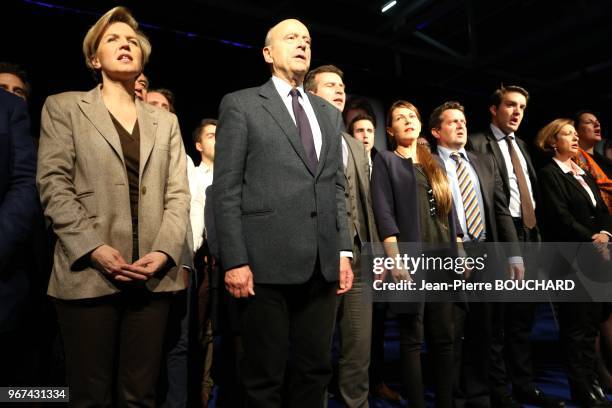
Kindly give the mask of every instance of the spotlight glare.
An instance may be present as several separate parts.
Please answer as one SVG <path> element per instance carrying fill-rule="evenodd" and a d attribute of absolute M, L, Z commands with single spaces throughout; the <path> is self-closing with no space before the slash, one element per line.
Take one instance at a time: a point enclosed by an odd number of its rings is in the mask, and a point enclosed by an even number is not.
<path fill-rule="evenodd" d="M 392 0 L 384 5 L 381 10 L 382 12 L 383 13 L 384 13 L 393 7 L 397 4 L 397 2 L 396 0 Z"/>

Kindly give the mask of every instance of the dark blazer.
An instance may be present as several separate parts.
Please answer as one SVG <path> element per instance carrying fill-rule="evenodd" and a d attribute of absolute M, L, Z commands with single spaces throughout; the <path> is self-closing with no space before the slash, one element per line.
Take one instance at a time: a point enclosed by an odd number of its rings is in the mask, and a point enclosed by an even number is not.
<path fill-rule="evenodd" d="M 342 117 L 337 109 L 319 97 L 306 93 L 314 110 L 322 135 L 322 145 L 316 173 L 310 170 L 297 128 L 273 83 L 270 79 L 261 87 L 242 90 L 226 95 L 221 102 L 219 120 L 216 136 L 213 194 L 216 228 L 222 264 L 225 270 L 248 264 L 252 270 L 255 283 L 274 284 L 297 284 L 306 282 L 314 271 L 318 260 L 322 274 L 327 281 L 337 281 L 339 270 L 339 251 L 353 249 L 347 231 L 341 146 Z"/>
<path fill-rule="evenodd" d="M 507 198 L 504 192 L 500 173 L 493 157 L 489 155 L 466 151 L 469 162 L 477 176 L 483 200 L 484 210 L 484 218 L 486 229 L 486 238 L 488 242 L 509 242 L 516 243 L 507 248 L 507 256 L 520 256 L 520 248 L 517 242 L 518 241 L 515 226 L 507 204 Z M 444 169 L 444 164 L 440 156 L 436 155 L 441 165 Z"/>
<path fill-rule="evenodd" d="M 219 250 L 217 240 L 216 228 L 213 207 L 213 201 L 212 197 L 213 189 L 211 185 L 206 188 L 206 193 L 204 213 L 205 237 L 208 247 L 210 253 L 214 258 L 219 258 Z"/>
<path fill-rule="evenodd" d="M 379 151 L 374 162 L 371 183 L 373 202 L 373 208 L 380 239 L 383 240 L 388 237 L 396 235 L 399 242 L 421 242 L 420 224 L 417 219 L 418 209 L 418 196 L 417 181 L 412 160 L 400 158 L 391 151 Z M 449 242 L 455 242 L 457 234 L 456 218 L 453 210 L 449 215 Z"/>
<path fill-rule="evenodd" d="M 9 330 L 14 327 L 22 310 L 29 290 L 30 280 L 28 275 L 31 271 L 32 250 L 30 244 L 34 228 L 41 213 L 35 181 L 36 167 L 36 153 L 33 139 L 30 133 L 30 124 L 26 106 L 22 99 L 3 90 L 0 90 L 0 333 Z"/>
<path fill-rule="evenodd" d="M 540 184 L 542 200 L 543 228 L 544 240 L 560 242 L 591 242 L 591 236 L 604 230 L 612 233 L 612 218 L 600 194 L 596 183 L 588 172 L 583 176 L 596 198 L 597 206 L 593 206 L 589 195 L 571 173 L 564 173 L 555 162 L 551 161 L 540 170 Z"/>
<path fill-rule="evenodd" d="M 417 180 L 412 160 L 400 158 L 393 151 L 379 151 L 373 164 L 371 184 L 373 203 L 373 210 L 381 241 L 393 235 L 397 236 L 398 243 L 407 242 L 422 243 L 421 236 L 419 217 Z M 415 313 L 422 309 L 424 299 L 416 292 L 414 297 L 405 298 L 401 294 L 399 299 L 392 294 L 390 300 L 395 300 L 390 303 L 391 310 L 397 313 Z M 456 240 L 457 234 L 462 232 L 453 207 L 448 217 L 449 230 L 448 241 L 450 248 L 456 248 Z M 437 252 L 435 256 L 453 255 Z M 401 299 L 406 300 L 410 298 L 410 302 L 397 302 Z M 414 275 L 413 279 L 420 279 L 420 275 Z"/>
<path fill-rule="evenodd" d="M 510 194 L 508 174 L 508 170 L 503 156 L 496 139 L 489 126 L 484 132 L 480 133 L 470 134 L 466 146 L 466 150 L 468 150 L 483 154 L 488 154 L 494 157 L 496 166 L 499 170 L 503 184 L 503 188 L 506 198 L 506 206 L 509 207 Z M 526 161 L 530 180 L 532 185 L 532 190 L 536 204 L 536 211 L 539 211 L 539 191 L 537 181 L 537 175 L 530 157 L 528 147 L 524 141 L 516 136 L 515 140 Z"/>
<path fill-rule="evenodd" d="M 467 152 L 468 158 L 478 177 L 485 208 L 485 220 L 487 231 L 487 240 L 494 242 L 517 242 L 516 230 L 514 223 L 508 207 L 507 197 L 503 189 L 503 183 L 501 175 L 495 160 L 490 155 L 486 155 L 473 152 Z"/>

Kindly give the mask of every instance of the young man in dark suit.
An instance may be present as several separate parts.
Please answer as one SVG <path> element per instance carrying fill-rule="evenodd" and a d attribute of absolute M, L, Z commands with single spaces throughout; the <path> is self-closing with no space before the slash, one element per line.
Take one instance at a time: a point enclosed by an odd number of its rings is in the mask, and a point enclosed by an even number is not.
<path fill-rule="evenodd" d="M 216 229 L 227 290 L 236 298 L 243 298 L 242 327 L 244 354 L 242 373 L 248 406 L 253 407 L 322 407 L 326 398 L 325 390 L 331 376 L 331 344 L 337 294 L 345 293 L 351 288 L 353 277 L 349 256 L 352 247 L 347 228 L 344 181 L 340 136 L 343 126 L 340 112 L 321 98 L 305 93 L 302 84 L 309 67 L 311 54 L 311 39 L 307 28 L 298 20 L 284 20 L 269 30 L 262 55 L 272 71 L 272 79 L 260 87 L 247 89 L 226 95 L 221 102 L 216 144 L 216 161 L 213 185 L 213 195 Z M 287 397 L 281 396 L 291 344 L 291 382 L 286 385 Z"/>
<path fill-rule="evenodd" d="M 536 174 L 530 158 L 526 144 L 515 135 L 522 121 L 529 97 L 528 91 L 518 86 L 502 86 L 493 93 L 490 103 L 491 124 L 484 132 L 470 135 L 467 144 L 468 149 L 492 156 L 496 165 L 500 171 L 505 199 L 505 204 L 512 216 L 516 238 L 520 242 L 537 242 L 541 240 L 535 213 L 538 195 Z M 530 336 L 534 321 L 535 303 L 495 303 L 493 313 L 493 341 L 491 351 L 491 364 L 489 377 L 491 382 L 491 401 L 493 406 L 504 408 L 520 407 L 522 403 L 545 407 L 561 407 L 565 404 L 559 399 L 546 395 L 534 385 L 531 351 Z M 510 278 L 523 279 L 525 271 L 510 269 Z M 508 374 L 512 383 L 512 396 L 507 388 Z M 507 358 L 504 362 L 504 352 Z"/>

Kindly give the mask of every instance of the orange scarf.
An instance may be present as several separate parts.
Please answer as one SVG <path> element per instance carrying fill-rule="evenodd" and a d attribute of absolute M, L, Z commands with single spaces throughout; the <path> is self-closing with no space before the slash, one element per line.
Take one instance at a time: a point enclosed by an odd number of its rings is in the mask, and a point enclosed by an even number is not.
<path fill-rule="evenodd" d="M 595 180 L 601 195 L 608 208 L 609 211 L 612 215 L 612 179 L 609 179 L 592 157 L 587 152 L 580 148 L 576 157 L 576 161 L 579 166 L 590 173 Z"/>

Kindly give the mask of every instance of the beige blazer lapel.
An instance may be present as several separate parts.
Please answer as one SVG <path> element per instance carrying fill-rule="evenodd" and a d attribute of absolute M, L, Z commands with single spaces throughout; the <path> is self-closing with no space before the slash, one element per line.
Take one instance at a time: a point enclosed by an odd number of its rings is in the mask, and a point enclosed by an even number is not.
<path fill-rule="evenodd" d="M 137 98 L 136 103 L 138 120 L 140 132 L 140 166 L 139 164 L 140 182 L 141 182 L 148 160 L 150 157 L 155 141 L 156 133 L 158 122 L 157 115 L 154 107 L 138 100 Z"/>
<path fill-rule="evenodd" d="M 111 146 L 125 167 L 125 164 L 119 137 L 115 127 L 113 124 L 108 110 L 103 102 L 99 86 L 98 86 L 85 94 L 78 103 L 81 110 L 86 117 Z"/>

